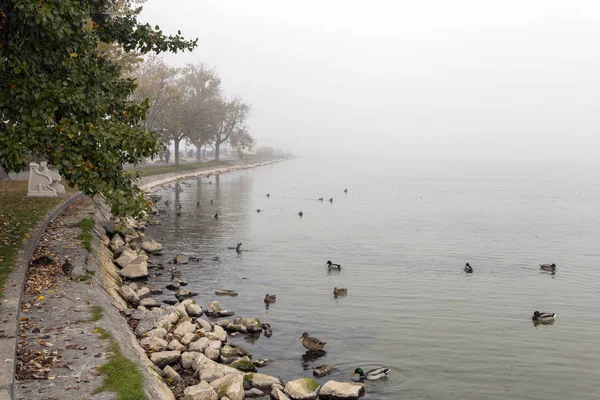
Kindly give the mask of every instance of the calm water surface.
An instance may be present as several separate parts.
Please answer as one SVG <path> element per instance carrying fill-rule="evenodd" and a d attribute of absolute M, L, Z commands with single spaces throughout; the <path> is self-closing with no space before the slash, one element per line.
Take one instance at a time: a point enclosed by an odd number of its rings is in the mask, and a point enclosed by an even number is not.
<path fill-rule="evenodd" d="M 383 365 L 392 369 L 389 379 L 367 384 L 367 399 L 600 399 L 600 270 L 598 248 L 600 241 L 600 186 L 597 166 L 508 165 L 481 163 L 439 162 L 435 163 L 380 160 L 301 158 L 255 169 L 187 181 L 156 190 L 163 200 L 170 200 L 170 215 L 163 215 L 162 225 L 150 227 L 147 233 L 165 244 L 164 262 L 179 253 L 202 257 L 202 261 L 182 266 L 183 276 L 203 307 L 215 299 L 238 316 L 255 317 L 272 325 L 274 333 L 271 338 L 231 340 L 249 349 L 256 358 L 272 358 L 274 362 L 260 372 L 281 376 L 285 380 L 312 375 L 312 367 L 326 363 L 337 368 L 327 379 L 348 380 L 355 367 L 367 369 Z M 307 355 L 299 339 L 304 330 L 328 343 L 326 355 L 316 360 Z M 529 318 L 534 310 L 557 312 L 555 324 L 535 326 Z M 539 262 L 557 263 L 557 275 L 539 272 Z M 239 291 L 239 297 L 218 297 L 213 294 L 219 287 Z M 277 294 L 277 302 L 267 309 L 262 300 L 266 293 Z M 333 287 L 349 287 L 349 295 L 334 299 Z M 342 264 L 342 272 L 327 271 L 326 260 Z M 466 261 L 474 267 L 474 274 L 466 276 L 462 269 Z M 156 285 L 166 285 L 168 276 L 152 277 Z M 243 241 L 243 254 L 227 248 Z M 184 216 L 175 217 L 176 203 L 182 203 Z M 316 201 L 319 197 L 334 198 L 333 203 Z"/>

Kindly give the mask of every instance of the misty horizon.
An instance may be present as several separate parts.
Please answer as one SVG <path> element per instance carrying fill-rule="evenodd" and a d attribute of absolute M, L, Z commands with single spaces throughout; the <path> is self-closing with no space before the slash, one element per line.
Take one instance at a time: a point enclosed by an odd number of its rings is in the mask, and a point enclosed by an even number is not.
<path fill-rule="evenodd" d="M 199 46 L 193 53 L 165 54 L 165 61 L 175 65 L 201 61 L 214 67 L 223 79 L 225 92 L 240 96 L 253 107 L 248 125 L 258 145 L 284 149 L 299 155 L 324 154 L 366 154 L 423 159 L 469 159 L 566 160 L 593 161 L 600 146 L 595 134 L 600 118 L 598 97 L 600 83 L 597 77 L 600 61 L 593 51 L 600 34 L 600 5 L 590 1 L 577 1 L 578 9 L 557 1 L 497 2 L 458 1 L 451 4 L 442 1 L 372 2 L 310 1 L 292 5 L 273 1 L 243 2 L 178 1 L 167 8 L 157 0 L 147 0 L 139 21 L 158 24 L 165 33 L 182 32 L 187 38 L 199 37 Z"/>

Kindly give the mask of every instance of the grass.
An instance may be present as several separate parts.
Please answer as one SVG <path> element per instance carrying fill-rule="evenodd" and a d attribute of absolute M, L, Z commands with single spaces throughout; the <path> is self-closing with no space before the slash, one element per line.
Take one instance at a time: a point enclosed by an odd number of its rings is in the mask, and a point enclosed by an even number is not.
<path fill-rule="evenodd" d="M 191 170 L 212 168 L 225 165 L 227 164 L 225 162 L 212 160 L 213 161 L 201 162 L 189 162 L 181 163 L 178 165 L 172 164 L 170 165 L 152 166 L 140 168 L 136 168 L 135 170 L 139 170 L 142 176 L 147 176 L 178 172 Z"/>
<path fill-rule="evenodd" d="M 100 320 L 103 316 L 103 308 L 100 306 L 94 305 L 96 306 L 92 306 L 91 311 L 91 316 L 90 321 L 92 322 L 96 322 Z"/>
<path fill-rule="evenodd" d="M 109 340 L 110 344 L 109 351 L 108 362 L 97 369 L 106 376 L 102 386 L 94 390 L 94 394 L 107 390 L 111 391 L 117 394 L 117 400 L 149 400 L 143 390 L 143 376 L 135 363 L 124 356 L 121 351 L 117 342 L 107 330 L 101 327 L 96 327 L 95 331 L 100 333 L 100 339 L 105 340 Z"/>
<path fill-rule="evenodd" d="M 28 181 L 0 181 L 0 296 L 1 298 L 6 280 L 13 268 L 17 252 L 24 244 L 29 237 L 29 231 L 53 208 L 63 202 L 66 198 L 45 198 L 27 197 Z"/>
<path fill-rule="evenodd" d="M 95 221 L 91 216 L 80 221 L 77 225 L 81 230 L 81 232 L 78 236 L 78 239 L 82 241 L 82 244 L 87 251 L 91 253 L 92 251 L 91 243 L 92 239 L 92 230 L 95 224 Z"/>

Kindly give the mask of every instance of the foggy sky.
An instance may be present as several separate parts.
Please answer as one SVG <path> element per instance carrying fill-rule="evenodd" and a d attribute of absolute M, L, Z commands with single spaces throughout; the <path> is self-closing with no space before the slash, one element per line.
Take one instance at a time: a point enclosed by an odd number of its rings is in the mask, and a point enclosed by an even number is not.
<path fill-rule="evenodd" d="M 295 154 L 358 153 L 371 150 L 375 155 L 423 158 L 561 159 L 596 160 L 600 151 L 600 90 L 600 0 L 572 0 L 422 0 L 398 1 L 306 0 L 293 2 L 284 0 L 147 0 L 140 21 L 160 26 L 165 33 L 175 33 L 179 28 L 186 38 L 200 38 L 195 52 L 164 56 L 173 65 L 199 60 L 215 67 L 228 94 L 238 94 L 252 105 L 251 130 L 259 144 L 290 149 Z"/>

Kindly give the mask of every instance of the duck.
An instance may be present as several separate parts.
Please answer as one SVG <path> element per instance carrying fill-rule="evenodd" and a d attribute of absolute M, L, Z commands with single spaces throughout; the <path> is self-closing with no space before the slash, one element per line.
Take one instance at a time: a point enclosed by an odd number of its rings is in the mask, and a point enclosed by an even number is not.
<path fill-rule="evenodd" d="M 330 197 L 329 202 L 333 203 L 333 198 L 331 198 Z"/>
<path fill-rule="evenodd" d="M 236 252 L 240 253 L 241 251 L 242 253 L 241 245 L 242 247 L 242 242 L 239 242 L 236 246 L 235 248 Z"/>
<path fill-rule="evenodd" d="M 344 189 L 344 193 L 348 193 L 348 189 Z"/>
<path fill-rule="evenodd" d="M 219 216 L 218 213 L 215 213 L 214 216 L 215 219 L 218 219 Z"/>
<path fill-rule="evenodd" d="M 182 272 L 179 270 L 175 268 L 171 268 L 169 271 L 170 274 L 172 279 L 176 278 L 180 278 L 182 276 Z"/>
<path fill-rule="evenodd" d="M 196 207 L 199 207 L 200 206 L 200 202 L 198 201 L 197 200 Z"/>
<path fill-rule="evenodd" d="M 326 264 L 329 268 L 340 269 L 341 271 L 341 266 L 340 264 L 336 264 L 332 263 L 329 259 L 329 262 L 328 260 Z"/>
<path fill-rule="evenodd" d="M 326 343 L 314 337 L 310 337 L 308 333 L 304 332 L 300 338 L 301 340 L 302 338 L 302 345 L 307 349 L 311 351 L 317 351 L 321 350 L 325 347 Z"/>
<path fill-rule="evenodd" d="M 319 201 L 323 201 L 324 200 L 323 197 L 318 198 Z"/>
<path fill-rule="evenodd" d="M 259 209 L 257 209 L 256 212 L 259 213 L 262 211 Z"/>
<path fill-rule="evenodd" d="M 540 269 L 546 271 L 555 272 L 556 270 L 556 266 L 553 262 L 552 264 L 540 264 Z"/>
<path fill-rule="evenodd" d="M 390 372 L 390 369 L 386 367 L 381 367 L 371 370 L 366 373 L 361 369 L 363 368 L 356 368 L 353 374 L 351 375 L 355 375 L 358 374 L 361 380 L 365 379 L 370 380 L 377 380 L 387 376 Z"/>
<path fill-rule="evenodd" d="M 532 320 L 538 322 L 552 322 L 556 316 L 556 314 L 551 312 L 544 312 L 534 311 L 533 315 L 532 316 Z"/>
<path fill-rule="evenodd" d="M 469 264 L 470 263 L 466 263 L 465 268 L 464 266 L 464 271 L 467 273 L 473 273 L 473 269 L 472 268 Z"/>
<path fill-rule="evenodd" d="M 270 197 L 270 194 L 268 193 L 267 192 L 266 197 Z"/>
<path fill-rule="evenodd" d="M 276 302 L 276 295 L 272 295 L 266 294 L 264 300 L 264 302 L 268 304 Z"/>
<path fill-rule="evenodd" d="M 212 198 L 210 201 L 211 206 L 212 204 L 213 206 L 213 202 L 214 202 Z"/>
<path fill-rule="evenodd" d="M 74 267 L 71 263 L 69 259 L 66 259 L 61 266 L 63 274 L 70 277 L 74 269 Z"/>
<path fill-rule="evenodd" d="M 348 290 L 347 288 L 339 288 L 335 287 L 333 291 L 334 296 L 345 295 L 347 294 Z"/>
<path fill-rule="evenodd" d="M 297 214 L 301 217 L 303 216 L 303 212 L 301 211 Z"/>

